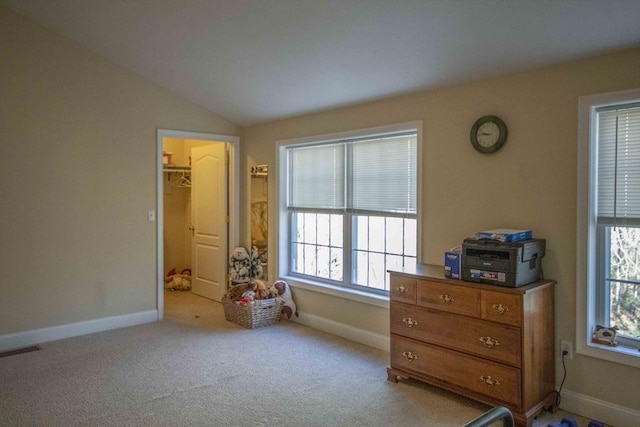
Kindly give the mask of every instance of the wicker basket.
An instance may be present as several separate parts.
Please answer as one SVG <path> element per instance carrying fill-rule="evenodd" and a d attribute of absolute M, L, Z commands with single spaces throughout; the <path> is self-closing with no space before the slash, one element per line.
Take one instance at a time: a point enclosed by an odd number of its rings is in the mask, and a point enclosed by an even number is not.
<path fill-rule="evenodd" d="M 234 322 L 249 329 L 267 326 L 277 323 L 279 321 L 283 302 L 280 298 L 276 298 L 261 300 L 257 300 L 252 304 L 245 306 L 241 306 L 223 296 L 222 301 L 226 320 Z"/>

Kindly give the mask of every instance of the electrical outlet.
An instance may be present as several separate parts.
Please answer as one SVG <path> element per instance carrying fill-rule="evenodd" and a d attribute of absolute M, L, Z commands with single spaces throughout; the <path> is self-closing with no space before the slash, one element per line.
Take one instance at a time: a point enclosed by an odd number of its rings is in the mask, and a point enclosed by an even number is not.
<path fill-rule="evenodd" d="M 561 342 L 561 354 L 564 354 L 566 351 L 566 357 L 570 360 L 574 359 L 573 358 L 573 347 L 572 342 L 563 340 Z"/>

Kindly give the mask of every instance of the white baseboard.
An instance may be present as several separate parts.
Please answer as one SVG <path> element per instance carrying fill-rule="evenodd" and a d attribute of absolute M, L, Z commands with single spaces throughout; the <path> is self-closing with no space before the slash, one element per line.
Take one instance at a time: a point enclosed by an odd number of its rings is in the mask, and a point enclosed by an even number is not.
<path fill-rule="evenodd" d="M 300 313 L 299 317 L 292 317 L 293 321 L 340 337 L 388 352 L 390 351 L 390 343 L 389 336 L 375 333 L 347 325 L 328 319 L 310 314 Z"/>
<path fill-rule="evenodd" d="M 577 393 L 565 389 L 562 393 L 560 408 L 564 410 L 593 420 L 597 420 L 611 426 L 622 427 L 633 427 L 640 426 L 640 411 Z"/>
<path fill-rule="evenodd" d="M 51 341 L 79 336 L 98 332 L 143 324 L 153 322 L 158 320 L 158 313 L 156 309 L 147 311 L 97 319 L 38 329 L 3 335 L 0 336 L 0 351 L 4 351 L 22 348 Z"/>

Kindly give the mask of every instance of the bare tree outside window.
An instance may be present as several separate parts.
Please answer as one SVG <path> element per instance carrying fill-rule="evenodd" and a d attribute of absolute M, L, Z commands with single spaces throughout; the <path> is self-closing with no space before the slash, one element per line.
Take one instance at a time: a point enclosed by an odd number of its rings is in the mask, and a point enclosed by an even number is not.
<path fill-rule="evenodd" d="M 640 337 L 640 227 L 610 227 L 610 255 L 609 259 L 610 265 L 609 277 L 610 315 L 610 324 L 619 327 L 618 334 L 633 337 Z"/>

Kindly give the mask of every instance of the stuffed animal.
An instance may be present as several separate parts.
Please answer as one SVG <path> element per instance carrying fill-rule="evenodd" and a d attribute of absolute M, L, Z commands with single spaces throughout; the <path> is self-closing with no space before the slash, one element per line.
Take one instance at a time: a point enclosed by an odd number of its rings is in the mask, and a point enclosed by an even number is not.
<path fill-rule="evenodd" d="M 232 282 L 239 283 L 248 282 L 250 279 L 250 274 L 251 262 L 249 254 L 245 247 L 236 247 L 231 254 L 229 266 L 230 266 L 230 274 Z"/>
<path fill-rule="evenodd" d="M 191 290 L 192 287 L 191 276 L 187 275 L 179 274 L 173 275 L 173 277 L 171 282 L 167 285 L 167 289 L 169 290 L 186 291 Z"/>
<path fill-rule="evenodd" d="M 255 299 L 258 300 L 262 300 L 267 299 L 272 297 L 270 292 L 266 285 L 263 281 L 255 279 L 252 279 L 251 282 L 255 284 Z"/>
<path fill-rule="evenodd" d="M 191 290 L 192 286 L 191 279 L 191 269 L 185 269 L 179 274 L 175 268 L 168 272 L 165 278 L 165 289 L 172 291 L 186 291 Z"/>
<path fill-rule="evenodd" d="M 291 291 L 289 286 L 284 280 L 280 280 L 273 283 L 270 292 L 283 300 L 284 304 L 282 311 L 289 320 L 294 314 L 298 316 L 297 308 L 293 299 Z"/>
<path fill-rule="evenodd" d="M 603 344 L 611 346 L 617 346 L 619 342 L 615 341 L 617 333 L 618 328 L 616 326 L 610 327 L 606 327 L 601 325 L 597 325 L 593 334 L 592 341 L 596 343 Z"/>
<path fill-rule="evenodd" d="M 247 290 L 249 291 L 244 292 L 241 297 L 236 303 L 241 306 L 246 306 L 250 304 L 253 304 L 255 299 L 255 292 L 251 290 Z"/>
<path fill-rule="evenodd" d="M 255 283 L 251 282 L 246 282 L 248 283 L 243 283 L 232 285 L 226 294 L 225 297 L 232 301 L 236 301 L 242 298 L 243 294 L 248 291 L 255 291 Z"/>
<path fill-rule="evenodd" d="M 252 246 L 251 250 L 250 259 L 250 271 L 249 273 L 251 278 L 260 278 L 263 273 L 263 268 L 259 256 L 257 248 L 258 247 Z"/>
<path fill-rule="evenodd" d="M 251 248 L 251 254 L 243 247 L 236 247 L 233 251 L 229 261 L 231 281 L 235 283 L 241 283 L 248 282 L 249 280 L 258 278 L 262 276 L 263 270 L 256 247 L 255 246 Z"/>

